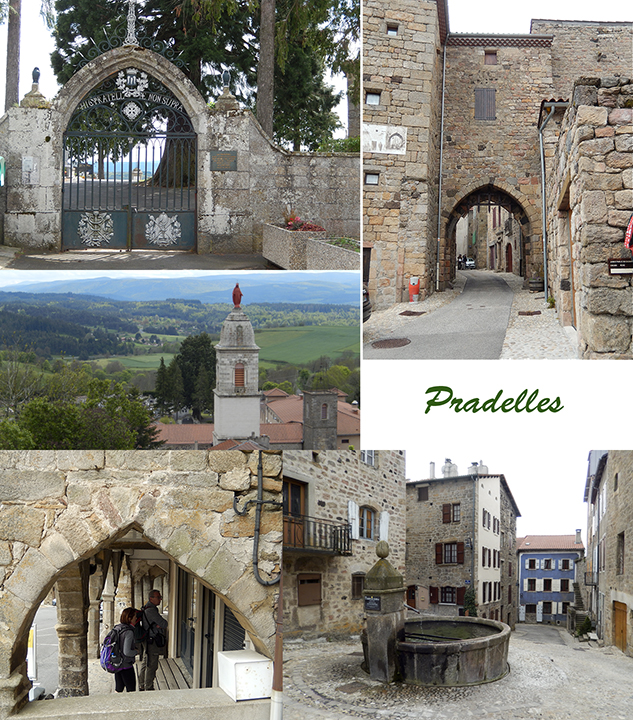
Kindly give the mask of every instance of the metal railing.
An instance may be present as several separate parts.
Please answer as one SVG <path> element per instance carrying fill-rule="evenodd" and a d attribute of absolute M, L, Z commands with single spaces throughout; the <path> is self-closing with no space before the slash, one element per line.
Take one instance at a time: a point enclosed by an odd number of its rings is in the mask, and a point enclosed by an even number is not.
<path fill-rule="evenodd" d="M 283 543 L 284 549 L 292 549 L 303 550 L 307 552 L 340 555 L 352 555 L 351 540 L 351 528 L 349 524 L 339 524 L 329 520 L 320 519 L 303 515 L 284 515 L 284 534 Z"/>

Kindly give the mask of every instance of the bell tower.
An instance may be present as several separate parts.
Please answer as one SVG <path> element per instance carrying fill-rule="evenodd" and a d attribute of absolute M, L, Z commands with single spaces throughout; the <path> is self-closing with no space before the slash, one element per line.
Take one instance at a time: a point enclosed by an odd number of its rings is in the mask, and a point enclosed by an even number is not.
<path fill-rule="evenodd" d="M 237 283 L 233 293 L 234 307 L 225 320 L 221 330 L 219 343 L 215 346 L 216 358 L 216 373 L 214 431 L 214 445 L 228 439 L 241 440 L 260 437 L 260 417 L 259 370 L 258 364 L 260 348 L 255 344 L 253 328 L 250 321 L 240 305 L 242 294 Z"/>

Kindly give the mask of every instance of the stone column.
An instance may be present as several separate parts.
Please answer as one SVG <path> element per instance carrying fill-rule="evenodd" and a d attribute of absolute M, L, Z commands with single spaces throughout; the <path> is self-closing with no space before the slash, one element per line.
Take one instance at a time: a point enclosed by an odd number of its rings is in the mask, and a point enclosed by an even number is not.
<path fill-rule="evenodd" d="M 100 615 L 99 611 L 101 602 L 98 598 L 101 593 L 103 580 L 102 573 L 102 566 L 97 566 L 100 568 L 90 578 L 90 604 L 88 614 L 88 651 L 89 657 L 99 657 L 100 647 Z"/>
<path fill-rule="evenodd" d="M 89 569 L 86 561 L 66 571 L 57 582 L 57 616 L 58 622 L 55 628 L 57 632 L 59 644 L 58 662 L 59 666 L 59 697 L 71 697 L 88 695 L 87 635 L 88 625 L 87 619 L 89 604 L 88 591 Z"/>
<path fill-rule="evenodd" d="M 396 651 L 396 642 L 404 636 L 405 611 L 404 606 L 404 589 L 403 578 L 387 560 L 389 549 L 387 542 L 380 541 L 375 549 L 379 559 L 365 577 L 365 605 L 367 628 L 367 663 L 371 679 L 383 682 L 393 682 L 399 674 L 399 667 Z"/>

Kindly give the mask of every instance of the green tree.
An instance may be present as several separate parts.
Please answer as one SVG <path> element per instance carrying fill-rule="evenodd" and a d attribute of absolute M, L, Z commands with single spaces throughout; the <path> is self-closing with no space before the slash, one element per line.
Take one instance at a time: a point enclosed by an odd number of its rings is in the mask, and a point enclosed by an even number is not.
<path fill-rule="evenodd" d="M 193 414 L 198 420 L 202 420 L 202 413 L 212 411 L 213 407 L 213 390 L 206 367 L 203 364 L 200 368 L 196 381 L 194 393 L 192 398 Z"/>
<path fill-rule="evenodd" d="M 184 406 L 184 387 L 182 373 L 178 361 L 174 356 L 167 369 L 167 383 L 166 406 L 173 412 L 177 412 Z"/>
<path fill-rule="evenodd" d="M 14 419 L 5 419 L 0 421 L 0 449 L 5 450 L 16 450 L 35 449 L 34 440 L 30 433 L 19 425 Z"/>
<path fill-rule="evenodd" d="M 192 409 L 193 416 L 201 420 L 201 408 L 196 398 L 196 384 L 201 368 L 205 368 L 207 377 L 206 381 L 210 387 L 215 387 L 215 350 L 207 333 L 187 337 L 181 344 L 180 352 L 174 358 L 180 368 L 182 376 L 184 404 Z M 206 408 L 212 411 L 212 395 Z"/>

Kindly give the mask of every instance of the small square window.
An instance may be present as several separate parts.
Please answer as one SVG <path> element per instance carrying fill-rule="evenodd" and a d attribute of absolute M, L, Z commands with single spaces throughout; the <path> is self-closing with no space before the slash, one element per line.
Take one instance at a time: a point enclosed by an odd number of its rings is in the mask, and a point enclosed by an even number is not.
<path fill-rule="evenodd" d="M 373 91 L 366 91 L 365 102 L 368 105 L 373 105 L 375 106 L 380 105 L 381 93 Z"/>
<path fill-rule="evenodd" d="M 364 593 L 364 579 L 365 575 L 362 573 L 357 573 L 352 575 L 352 599 L 358 599 L 363 597 Z"/>
<path fill-rule="evenodd" d="M 484 60 L 484 65 L 497 65 L 497 51 L 485 51 Z"/>
<path fill-rule="evenodd" d="M 393 24 L 388 24 L 387 27 L 387 36 L 392 37 L 397 37 L 398 35 L 398 26 Z"/>
<path fill-rule="evenodd" d="M 367 172 L 365 175 L 365 185 L 372 185 L 377 186 L 379 183 L 379 173 Z"/>

